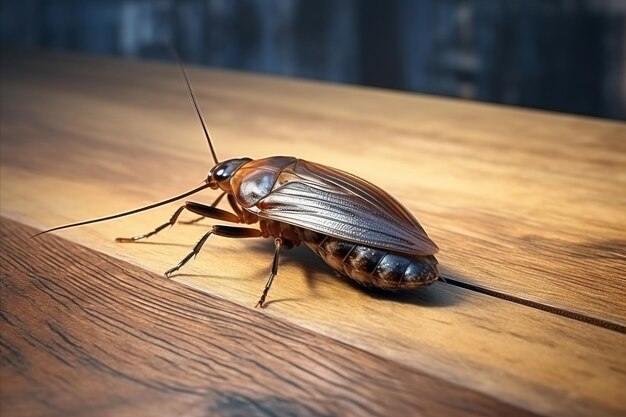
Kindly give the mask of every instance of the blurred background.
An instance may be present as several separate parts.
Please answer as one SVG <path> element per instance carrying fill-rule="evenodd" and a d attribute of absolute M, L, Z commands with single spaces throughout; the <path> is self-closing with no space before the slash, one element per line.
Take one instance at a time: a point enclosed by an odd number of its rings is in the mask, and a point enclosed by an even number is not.
<path fill-rule="evenodd" d="M 188 63 L 457 97 L 481 101 L 626 120 L 626 0 L 195 0 L 0 0 L 0 41 L 3 46 L 19 46 L 171 60 L 163 43 L 172 43 Z"/>

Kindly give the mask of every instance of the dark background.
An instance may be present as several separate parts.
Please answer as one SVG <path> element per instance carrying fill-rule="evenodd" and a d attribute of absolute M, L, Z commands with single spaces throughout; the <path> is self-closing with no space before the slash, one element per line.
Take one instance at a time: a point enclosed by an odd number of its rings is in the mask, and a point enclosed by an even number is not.
<path fill-rule="evenodd" d="M 0 41 L 4 45 L 16 45 L 162 59 L 171 59 L 162 44 L 173 43 L 186 62 L 252 71 L 420 92 L 609 118 L 626 119 L 626 0 L 396 0 L 390 1 L 316 0 L 110 0 L 1 0 Z"/>

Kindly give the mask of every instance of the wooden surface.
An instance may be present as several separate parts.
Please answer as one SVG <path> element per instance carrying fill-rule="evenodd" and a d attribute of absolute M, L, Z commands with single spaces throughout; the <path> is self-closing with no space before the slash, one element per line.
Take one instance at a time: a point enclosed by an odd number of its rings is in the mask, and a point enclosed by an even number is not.
<path fill-rule="evenodd" d="M 408 374 L 425 375 L 529 411 L 547 415 L 619 415 L 625 413 L 626 361 L 626 250 L 626 126 L 622 123 L 484 105 L 413 95 L 192 68 L 188 69 L 221 157 L 294 155 L 350 171 L 385 188 L 406 204 L 441 248 L 438 257 L 443 275 L 456 285 L 441 284 L 412 294 L 390 295 L 365 291 L 337 277 L 304 247 L 285 254 L 266 310 L 253 311 L 271 264 L 272 243 L 212 238 L 195 262 L 188 264 L 174 280 L 238 305 L 241 314 L 287 325 L 373 355 L 383 367 L 398 366 L 411 372 L 390 380 L 409 383 Z M 67 55 L 8 52 L 3 53 L 1 108 L 2 215 L 39 229 L 135 207 L 190 189 L 202 180 L 210 167 L 210 157 L 175 66 Z M 115 244 L 112 239 L 149 230 L 169 217 L 175 205 L 134 217 L 59 233 L 65 238 L 148 271 L 161 273 L 182 258 L 207 226 L 177 226 L 141 245 Z M 37 277 L 36 263 L 21 263 L 14 269 Z M 160 279 L 156 284 L 196 293 Z M 18 274 L 8 275 L 3 261 L 3 280 L 12 282 Z M 249 370 L 254 374 L 263 370 L 257 361 Z M 210 354 L 220 355 L 216 346 L 206 346 Z M 84 252 L 69 250 L 70 260 Z M 211 202 L 210 192 L 196 199 Z M 106 307 L 107 299 L 90 301 Z M 101 276 L 98 270 L 91 271 L 94 280 Z M 14 304 L 3 301 L 3 310 Z"/>
<path fill-rule="evenodd" d="M 116 415 L 287 415 L 318 416 L 343 414 L 360 415 L 388 415 L 391 409 L 402 415 L 424 415 L 527 416 L 531 414 L 489 397 L 331 339 L 212 296 L 163 280 L 157 275 L 58 238 L 30 239 L 35 230 L 4 219 L 1 228 L 3 273 L 1 298 L 3 306 L 2 334 L 7 342 L 2 348 L 4 384 L 0 409 L 2 415 Z"/>

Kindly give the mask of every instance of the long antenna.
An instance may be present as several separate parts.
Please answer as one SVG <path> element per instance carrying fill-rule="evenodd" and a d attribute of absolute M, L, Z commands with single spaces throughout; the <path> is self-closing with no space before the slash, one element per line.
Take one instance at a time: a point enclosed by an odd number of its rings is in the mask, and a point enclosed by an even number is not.
<path fill-rule="evenodd" d="M 177 51 L 170 45 L 168 45 L 171 51 L 175 56 L 177 60 L 183 75 L 193 104 L 199 120 L 201 124 L 215 164 L 218 164 L 219 162 L 210 137 L 209 132 L 207 128 L 203 117 L 198 104 L 189 79 L 188 77 L 182 61 Z"/>
<path fill-rule="evenodd" d="M 155 208 L 181 199 L 188 196 L 196 193 L 210 186 L 207 182 L 205 184 L 177 196 L 155 203 L 143 207 L 120 213 L 99 218 L 79 222 L 55 227 L 38 233 L 31 237 L 35 237 L 47 233 L 63 229 L 95 223 L 106 221 L 130 215 Z"/>

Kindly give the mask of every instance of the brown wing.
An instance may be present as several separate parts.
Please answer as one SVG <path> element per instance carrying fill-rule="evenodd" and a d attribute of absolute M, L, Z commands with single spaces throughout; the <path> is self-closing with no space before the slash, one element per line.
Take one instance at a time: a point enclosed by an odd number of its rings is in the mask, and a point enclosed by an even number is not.
<path fill-rule="evenodd" d="M 389 194 L 372 184 L 348 173 L 332 168 L 298 159 L 294 164 L 287 167 L 280 173 L 272 191 L 264 198 L 259 201 L 253 209 L 260 217 L 283 222 L 349 241 L 379 248 L 417 255 L 432 255 L 439 251 L 437 247 L 411 213 Z"/>

